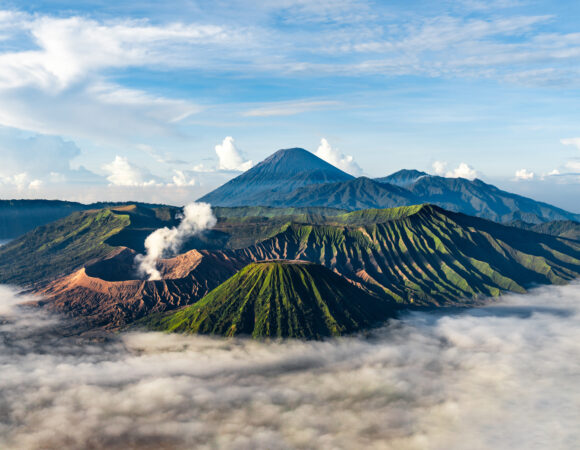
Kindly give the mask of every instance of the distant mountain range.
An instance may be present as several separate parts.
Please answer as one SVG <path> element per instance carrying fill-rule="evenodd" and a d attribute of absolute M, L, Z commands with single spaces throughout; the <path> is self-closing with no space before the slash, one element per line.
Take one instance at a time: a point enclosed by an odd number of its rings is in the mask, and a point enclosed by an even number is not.
<path fill-rule="evenodd" d="M 348 181 L 354 177 L 329 164 L 306 150 L 297 148 L 278 151 L 257 165 L 198 200 L 217 206 L 246 206 L 251 205 L 270 206 L 275 204 L 271 196 L 279 198 L 305 186 Z"/>
<path fill-rule="evenodd" d="M 91 204 L 43 201 L 0 201 L 0 223 L 6 236 L 39 225 L 0 248 L 0 282 L 21 286 L 41 295 L 34 304 L 74 317 L 83 329 L 122 329 L 136 323 L 159 330 L 264 337 L 322 338 L 361 330 L 390 317 L 401 308 L 477 305 L 506 291 L 523 293 L 530 287 L 545 284 L 563 284 L 580 276 L 580 225 L 575 214 L 501 190 L 482 181 L 440 177 L 407 169 L 380 179 L 354 178 L 300 148 L 281 151 L 201 199 L 212 203 L 218 225 L 184 242 L 179 254 L 156 262 L 161 280 L 145 281 L 136 271 L 135 256 L 144 251 L 144 239 L 157 228 L 177 226 L 183 209 L 171 206 L 144 204 Z"/>
<path fill-rule="evenodd" d="M 386 177 L 375 179 L 363 177 L 355 178 L 320 159 L 304 149 L 293 148 L 279 151 L 251 169 L 201 198 L 215 206 L 325 207 L 352 210 L 375 208 L 386 208 L 425 203 L 435 204 L 449 210 L 477 216 L 503 223 L 509 223 L 517 220 L 534 224 L 557 220 L 580 221 L 580 216 L 557 207 L 504 191 L 478 179 L 472 180 L 435 176 L 415 170 L 402 170 Z"/>
<path fill-rule="evenodd" d="M 109 206 L 121 206 L 131 204 L 127 202 L 102 202 L 87 204 L 66 201 L 37 199 L 39 200 L 0 200 L 0 240 L 7 240 L 16 238 L 35 228 L 49 223 L 69 215 L 74 212 L 103 208 Z M 158 205 L 139 203 L 143 206 L 149 207 L 162 206 Z"/>

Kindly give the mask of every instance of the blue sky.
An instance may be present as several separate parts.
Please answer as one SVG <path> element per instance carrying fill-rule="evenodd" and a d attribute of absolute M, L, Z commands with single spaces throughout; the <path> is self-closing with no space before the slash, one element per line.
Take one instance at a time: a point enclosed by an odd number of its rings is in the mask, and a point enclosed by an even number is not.
<path fill-rule="evenodd" d="M 2 1 L 0 16 L 0 155 L 5 163 L 0 168 L 1 197 L 51 197 L 83 201 L 134 199 L 182 204 L 200 196 L 280 148 L 301 146 L 353 173 L 380 177 L 402 168 L 414 168 L 448 176 L 476 176 L 501 187 L 580 212 L 580 26 L 580 3 L 571 1 L 465 0 L 452 2 L 323 0 L 172 2 L 49 1 Z"/>

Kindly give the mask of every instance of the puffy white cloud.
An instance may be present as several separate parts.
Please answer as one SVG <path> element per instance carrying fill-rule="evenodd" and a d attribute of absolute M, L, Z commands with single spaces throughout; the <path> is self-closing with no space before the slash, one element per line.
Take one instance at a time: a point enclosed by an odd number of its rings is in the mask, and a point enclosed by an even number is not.
<path fill-rule="evenodd" d="M 354 160 L 353 156 L 345 155 L 340 152 L 338 148 L 332 148 L 327 139 L 322 138 L 320 144 L 315 153 L 315 155 L 327 162 L 344 171 L 353 175 L 358 175 L 362 174 L 362 170 Z"/>
<path fill-rule="evenodd" d="M 0 128 L 0 155 L 1 159 L 0 170 L 0 175 L 11 176 L 17 173 L 26 172 L 31 176 L 41 178 L 52 172 L 65 174 L 71 170 L 71 161 L 80 155 L 81 151 L 74 142 L 66 141 L 59 137 L 37 134 L 33 135 L 9 128 Z"/>
<path fill-rule="evenodd" d="M 433 168 L 435 173 L 436 174 L 440 176 L 444 176 L 448 163 L 443 161 L 435 161 L 432 165 Z"/>
<path fill-rule="evenodd" d="M 199 111 L 199 106 L 185 100 L 167 98 L 140 90 L 127 88 L 107 80 L 106 71 L 137 67 L 174 67 L 183 65 L 183 61 L 198 61 L 186 56 L 188 50 L 197 45 L 198 50 L 208 51 L 208 46 L 226 43 L 236 32 L 226 32 L 217 25 L 178 24 L 153 25 L 146 21 L 124 20 L 99 21 L 81 17 L 59 17 L 14 13 L 5 22 L 1 33 L 9 37 L 18 36 L 18 46 L 8 46 L 11 50 L 0 52 L 0 124 L 37 132 L 93 139 L 99 142 L 124 143 L 139 136 L 177 133 L 173 124 Z"/>
<path fill-rule="evenodd" d="M 73 169 L 71 165 L 74 159 L 80 155 L 81 151 L 75 143 L 56 136 L 26 133 L 10 128 L 0 127 L 0 182 L 5 188 L 5 195 L 11 195 L 28 191 L 38 191 L 48 185 L 71 183 L 90 182 L 97 184 L 102 183 L 102 178 L 82 167 Z"/>
<path fill-rule="evenodd" d="M 533 180 L 535 177 L 535 173 L 524 168 L 523 169 L 517 170 L 515 173 L 515 179 L 519 181 L 526 181 Z"/>
<path fill-rule="evenodd" d="M 560 140 L 560 143 L 567 146 L 574 146 L 578 148 L 580 151 L 580 137 L 575 137 L 577 138 L 565 138 Z"/>
<path fill-rule="evenodd" d="M 180 170 L 174 170 L 174 175 L 172 179 L 174 185 L 180 187 L 190 186 L 194 186 L 196 182 L 195 178 L 185 173 L 184 171 Z"/>
<path fill-rule="evenodd" d="M 565 167 L 575 172 L 580 172 L 580 161 L 578 160 L 570 160 L 565 163 Z"/>
<path fill-rule="evenodd" d="M 432 166 L 436 174 L 440 176 L 444 176 L 450 178 L 463 178 L 472 180 L 478 176 L 477 171 L 472 167 L 466 163 L 462 162 L 453 170 L 447 171 L 448 163 L 444 161 L 435 161 Z"/>
<path fill-rule="evenodd" d="M 113 186 L 152 186 L 160 184 L 157 179 L 146 170 L 135 165 L 128 160 L 128 158 L 117 155 L 112 162 L 104 165 L 103 168 L 108 174 L 107 179 Z"/>
<path fill-rule="evenodd" d="M 451 171 L 446 173 L 446 177 L 455 178 L 463 178 L 472 180 L 477 177 L 477 171 L 473 167 L 463 162 L 458 165 L 458 167 Z"/>
<path fill-rule="evenodd" d="M 219 170 L 238 171 L 245 171 L 253 167 L 254 163 L 250 160 L 245 160 L 240 151 L 235 145 L 234 140 L 230 135 L 224 139 L 222 143 L 215 146 L 215 151 L 219 160 L 219 164 L 218 166 Z"/>
<path fill-rule="evenodd" d="M 555 169 L 551 171 L 546 175 L 551 176 L 560 175 L 561 172 L 557 169 Z"/>
<path fill-rule="evenodd" d="M 27 190 L 38 190 L 43 185 L 43 181 L 39 179 L 31 179 L 28 173 L 24 172 L 10 176 L 0 175 L 0 184 L 10 188 L 10 187 L 14 187 L 19 192 Z"/>
<path fill-rule="evenodd" d="M 177 55 L 185 55 L 176 45 L 181 44 L 188 45 L 218 43 L 231 39 L 231 32 L 219 26 L 189 24 L 170 24 L 163 26 L 152 25 L 146 21 L 127 20 L 123 21 L 98 21 L 80 17 L 57 17 L 45 15 L 30 15 L 20 14 L 11 31 L 27 31 L 37 49 L 31 49 L 0 53 L 0 88 L 15 88 L 25 86 L 34 86 L 51 91 L 65 89 L 97 72 L 110 68 L 120 68 L 165 64 L 178 65 Z M 173 52 L 166 51 L 173 46 Z"/>

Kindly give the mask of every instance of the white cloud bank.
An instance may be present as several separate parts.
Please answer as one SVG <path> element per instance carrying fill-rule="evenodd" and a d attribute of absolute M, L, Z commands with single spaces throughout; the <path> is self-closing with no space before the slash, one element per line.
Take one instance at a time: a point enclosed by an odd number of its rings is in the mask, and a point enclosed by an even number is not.
<path fill-rule="evenodd" d="M 160 184 L 148 171 L 135 165 L 128 160 L 128 158 L 117 155 L 112 162 L 104 165 L 103 168 L 108 174 L 107 179 L 113 186 L 124 186 L 143 187 L 152 186 Z"/>
<path fill-rule="evenodd" d="M 435 174 L 440 176 L 444 176 L 450 178 L 463 178 L 471 180 L 475 179 L 478 175 L 477 171 L 471 166 L 466 163 L 462 162 L 453 170 L 447 171 L 448 163 L 443 161 L 436 161 L 432 164 Z"/>
<path fill-rule="evenodd" d="M 3 12 L 11 18 L 2 22 L 2 36 L 15 42 L 0 53 L 0 124 L 42 133 L 86 138 L 117 144 L 135 140 L 139 137 L 176 133 L 174 124 L 201 110 L 199 106 L 186 100 L 167 98 L 149 92 L 120 85 L 109 79 L 110 71 L 154 67 L 180 67 L 186 59 L 187 50 L 197 47 L 204 49 L 230 41 L 236 33 L 214 25 L 178 24 L 154 25 L 145 20 L 94 20 L 80 16 L 64 17 L 16 12 Z"/>
<path fill-rule="evenodd" d="M 433 449 L 459 450 L 467 448 L 508 450 L 573 449 L 580 442 L 578 372 L 580 332 L 580 285 L 543 288 L 524 296 L 507 296 L 493 306 L 448 315 L 441 313 L 415 313 L 367 338 L 350 337 L 322 342 L 260 342 L 155 333 L 136 333 L 113 336 L 100 345 L 90 338 L 66 337 L 66 327 L 39 313 L 19 311 L 11 316 L 11 321 L 0 321 L 0 346 L 2 415 L 0 419 L 0 447 L 15 449 L 46 448 L 73 449 L 186 448 L 375 448 L 412 450 Z M 13 292 L 0 285 L 0 311 L 9 315 L 13 304 L 27 298 L 14 298 Z"/>
<path fill-rule="evenodd" d="M 184 171 L 175 169 L 172 179 L 173 183 L 172 184 L 179 187 L 194 186 L 196 182 L 195 178 L 191 176 Z"/>
<path fill-rule="evenodd" d="M 215 146 L 215 151 L 219 160 L 218 170 L 234 171 L 245 171 L 251 168 L 255 164 L 250 160 L 245 160 L 240 151 L 235 145 L 233 137 L 227 136 L 222 143 Z"/>
<path fill-rule="evenodd" d="M 515 173 L 515 179 L 519 181 L 529 181 L 534 179 L 535 177 L 535 173 L 524 168 L 523 169 L 517 170 Z"/>
<path fill-rule="evenodd" d="M 362 170 L 354 160 L 353 156 L 343 154 L 338 148 L 333 148 L 326 138 L 322 138 L 320 144 L 315 153 L 316 156 L 346 172 L 356 176 L 362 174 Z"/>
<path fill-rule="evenodd" d="M 560 140 L 560 143 L 567 146 L 574 146 L 580 150 L 580 137 L 575 137 L 577 138 L 565 138 Z"/>

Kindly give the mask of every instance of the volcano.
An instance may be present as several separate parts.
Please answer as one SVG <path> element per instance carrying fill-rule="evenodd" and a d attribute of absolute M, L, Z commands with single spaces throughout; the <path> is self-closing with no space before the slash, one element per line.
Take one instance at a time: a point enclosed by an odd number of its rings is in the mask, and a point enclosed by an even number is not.
<path fill-rule="evenodd" d="M 334 272 L 318 264 L 301 261 L 270 261 L 250 264 L 211 292 L 194 305 L 170 314 L 155 314 L 141 322 L 154 330 L 191 333 L 214 334 L 226 336 L 247 335 L 256 338 L 275 337 L 315 339 L 352 333 L 369 327 L 394 316 L 398 308 L 395 302 L 377 298 L 364 291 Z"/>
<path fill-rule="evenodd" d="M 306 150 L 299 148 L 292 148 L 278 151 L 251 169 L 204 196 L 198 200 L 209 203 L 215 206 L 230 206 L 263 205 L 269 204 L 276 197 L 302 187 L 311 185 L 342 182 L 355 178 L 321 159 Z"/>

